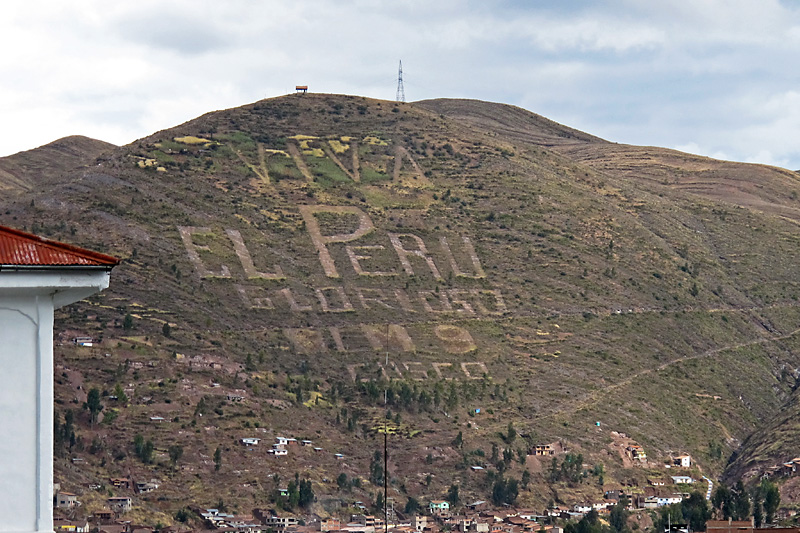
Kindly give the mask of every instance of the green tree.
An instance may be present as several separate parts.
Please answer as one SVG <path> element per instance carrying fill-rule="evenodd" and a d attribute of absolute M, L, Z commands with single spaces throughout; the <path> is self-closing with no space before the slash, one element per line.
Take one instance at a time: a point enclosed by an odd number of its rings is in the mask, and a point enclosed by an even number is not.
<path fill-rule="evenodd" d="M 410 515 L 419 513 L 421 508 L 419 501 L 412 497 L 409 497 L 404 509 L 405 513 Z"/>
<path fill-rule="evenodd" d="M 463 446 L 463 436 L 462 431 L 459 431 L 457 435 L 452 442 L 452 445 L 457 448 L 461 449 Z"/>
<path fill-rule="evenodd" d="M 154 447 L 152 440 L 145 441 L 144 437 L 139 433 L 134 439 L 134 451 L 136 456 L 145 464 L 149 464 L 153 461 Z"/>
<path fill-rule="evenodd" d="M 492 490 L 492 502 L 497 506 L 506 504 L 510 505 L 514 504 L 518 496 L 519 484 L 517 480 L 513 478 L 506 479 L 500 474 L 495 480 Z"/>
<path fill-rule="evenodd" d="M 460 503 L 459 486 L 456 484 L 452 484 L 448 490 L 447 494 L 445 499 L 447 500 L 452 508 L 456 506 Z"/>
<path fill-rule="evenodd" d="M 124 330 L 128 331 L 132 329 L 134 325 L 133 316 L 129 313 L 127 313 L 124 318 L 123 321 L 122 325 Z"/>
<path fill-rule="evenodd" d="M 627 498 L 622 498 L 617 504 L 612 507 L 609 517 L 609 523 L 612 529 L 617 533 L 622 533 L 627 531 L 627 526 L 628 512 L 626 508 L 628 503 Z"/>
<path fill-rule="evenodd" d="M 171 337 L 171 327 L 169 323 L 165 321 L 162 327 L 162 332 L 163 336 L 168 338 Z M 131 328 L 126 328 L 129 329 Z"/>
<path fill-rule="evenodd" d="M 313 502 L 315 497 L 312 485 L 310 480 L 306 479 L 300 481 L 299 485 L 298 496 L 298 504 L 302 507 L 307 509 Z"/>
<path fill-rule="evenodd" d="M 506 442 L 510 444 L 513 443 L 516 438 L 517 434 L 512 422 L 509 422 L 507 430 L 506 441 Z"/>
<path fill-rule="evenodd" d="M 96 423 L 98 415 L 102 410 L 104 406 L 102 405 L 100 392 L 95 386 L 88 391 L 87 400 L 84 404 L 84 409 L 89 410 L 90 414 L 91 423 L 92 427 Z"/>
<path fill-rule="evenodd" d="M 384 475 L 382 454 L 376 450 L 374 453 L 373 458 L 370 465 L 370 482 L 374 485 L 378 486 L 383 484 L 383 479 Z"/>
<path fill-rule="evenodd" d="M 346 473 L 340 473 L 338 477 L 337 478 L 337 485 L 340 491 L 341 490 L 349 490 L 350 486 L 350 482 L 349 481 Z"/>
<path fill-rule="evenodd" d="M 692 531 L 702 531 L 705 527 L 705 522 L 711 518 L 711 511 L 704 496 L 695 490 L 687 499 L 684 499 L 680 506 L 683 517 L 688 523 Z"/>
<path fill-rule="evenodd" d="M 780 493 L 777 485 L 765 479 L 761 483 L 759 489 L 763 497 L 765 517 L 767 523 L 773 523 L 775 518 L 775 514 L 780 504 Z"/>
<path fill-rule="evenodd" d="M 121 384 L 117 383 L 114 389 L 114 396 L 116 396 L 118 401 L 122 404 L 126 404 L 128 402 L 128 398 Z"/>
<path fill-rule="evenodd" d="M 745 489 L 741 480 L 739 480 L 735 488 L 734 509 L 733 520 L 745 520 L 751 516 L 751 504 L 749 495 Z"/>
<path fill-rule="evenodd" d="M 215 467 L 215 471 L 219 471 L 221 467 L 222 463 L 222 451 L 220 447 L 217 447 L 214 453 L 213 460 L 214 458 Z"/>
<path fill-rule="evenodd" d="M 529 470 L 526 468 L 523 472 L 521 478 L 521 482 L 520 482 L 523 489 L 527 489 L 531 479 L 531 475 Z"/>
<path fill-rule="evenodd" d="M 175 445 L 171 445 L 168 449 L 168 453 L 172 466 L 175 467 L 181 458 L 183 454 L 184 450 L 182 446 L 177 444 Z"/>

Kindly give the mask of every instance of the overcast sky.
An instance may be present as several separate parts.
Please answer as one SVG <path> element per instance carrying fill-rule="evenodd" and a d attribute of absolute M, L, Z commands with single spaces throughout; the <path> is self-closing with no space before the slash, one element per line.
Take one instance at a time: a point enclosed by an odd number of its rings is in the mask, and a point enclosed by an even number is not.
<path fill-rule="evenodd" d="M 307 84 L 313 92 L 342 93 L 394 100 L 396 92 L 398 60 L 402 60 L 407 101 L 441 97 L 470 98 L 516 105 L 576 128 L 615 142 L 669 147 L 719 158 L 766 163 L 800 170 L 800 2 L 771 0 L 613 0 L 490 1 L 416 0 L 393 2 L 373 0 L 114 0 L 7 0 L 0 16 L 0 118 L 0 157 L 38 146 L 67 135 L 81 134 L 121 145 L 205 113 L 291 92 L 296 84 Z"/>

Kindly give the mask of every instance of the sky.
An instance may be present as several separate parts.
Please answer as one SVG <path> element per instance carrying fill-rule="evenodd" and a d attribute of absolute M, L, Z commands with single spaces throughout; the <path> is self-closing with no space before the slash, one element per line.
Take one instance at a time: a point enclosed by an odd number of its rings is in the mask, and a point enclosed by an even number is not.
<path fill-rule="evenodd" d="M 0 120 L 0 156 L 30 149 L 68 135 L 84 135 L 121 145 L 210 112 L 294 92 L 295 85 L 308 85 L 311 92 L 348 94 L 395 100 L 399 63 L 402 59 L 406 101 L 445 97 L 477 99 L 516 105 L 566 125 L 615 142 L 667 147 L 723 159 L 771 164 L 799 170 L 800 161 L 800 2 L 772 0 L 409 0 L 398 2 L 371 0 L 70 0 L 7 0 L 0 15 Z"/>

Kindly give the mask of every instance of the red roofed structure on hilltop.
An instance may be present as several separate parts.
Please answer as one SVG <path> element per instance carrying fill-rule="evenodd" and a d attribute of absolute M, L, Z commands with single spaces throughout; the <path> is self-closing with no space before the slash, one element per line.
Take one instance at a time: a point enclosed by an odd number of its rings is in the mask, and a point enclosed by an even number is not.
<path fill-rule="evenodd" d="M 98 267 L 109 268 L 119 264 L 119 260 L 113 257 L 38 236 L 0 225 L 0 269 L 11 267 L 45 267 L 49 266 L 68 267 Z"/>

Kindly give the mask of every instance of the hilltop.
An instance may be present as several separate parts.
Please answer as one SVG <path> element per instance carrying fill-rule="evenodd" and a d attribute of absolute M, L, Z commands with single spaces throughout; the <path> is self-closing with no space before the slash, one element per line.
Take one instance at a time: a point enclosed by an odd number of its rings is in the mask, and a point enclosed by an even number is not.
<path fill-rule="evenodd" d="M 50 150 L 29 152 L 28 170 L 2 182 L 20 185 L 0 202 L 0 222 L 122 257 L 109 290 L 60 314 L 57 323 L 56 415 L 77 414 L 75 443 L 60 442 L 57 478 L 92 510 L 103 505 L 103 495 L 86 487 L 118 476 L 160 480 L 158 491 L 139 497 L 137 513 L 167 523 L 176 510 L 191 503 L 212 506 L 220 499 L 239 511 L 272 504 L 273 492 L 298 472 L 311 479 L 321 515 L 358 500 L 370 501 L 379 486 L 369 481 L 374 452 L 382 447 L 381 427 L 389 423 L 391 494 L 402 506 L 408 498 L 441 498 L 452 484 L 460 485 L 462 501 L 488 498 L 487 470 L 520 479 L 526 468 L 532 479 L 517 501 L 530 507 L 595 498 L 605 490 L 663 475 L 671 457 L 689 452 L 694 460 L 693 475 L 722 476 L 729 455 L 793 400 L 798 368 L 798 174 L 779 168 L 719 161 L 665 149 L 614 144 L 511 106 L 459 100 L 436 100 L 405 104 L 350 96 L 308 94 L 281 97 L 209 114 L 119 148 L 89 140 L 63 159 Z M 586 478 L 550 482 L 550 458 L 526 457 L 535 444 L 583 456 Z M 281 458 L 238 443 L 248 436 L 271 442 L 280 435 L 314 442 Z M 81 406 L 92 386 L 102 391 L 104 420 L 93 426 Z M 637 443 L 647 451 L 647 463 L 632 461 L 624 449 Z M 152 461 L 142 461 L 136 435 L 154 444 Z M 364 481 L 349 492 L 335 483 L 340 473 Z M 69 343 L 73 337 L 89 335 L 100 342 L 89 348 Z M 45 164 L 48 188 L 29 187 Z M 166 457 L 175 445 L 184 452 L 175 466 Z M 1 158 L 0 168 L 9 169 L 18 159 Z"/>

